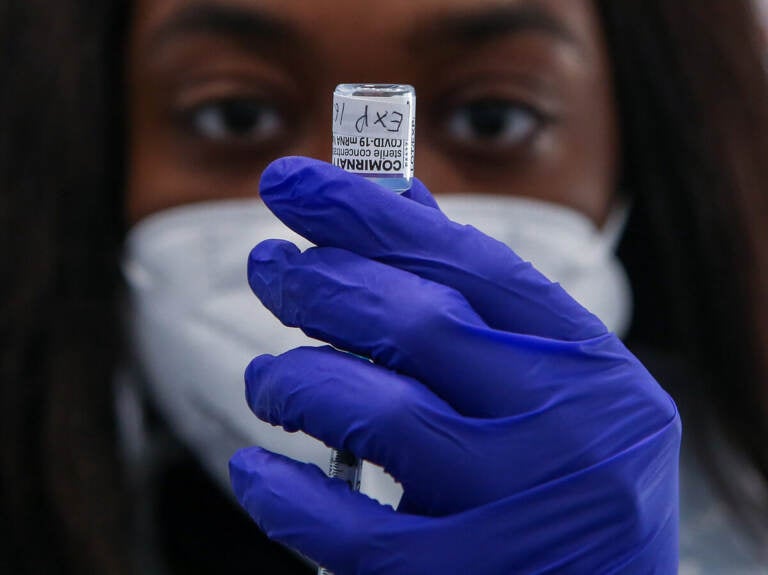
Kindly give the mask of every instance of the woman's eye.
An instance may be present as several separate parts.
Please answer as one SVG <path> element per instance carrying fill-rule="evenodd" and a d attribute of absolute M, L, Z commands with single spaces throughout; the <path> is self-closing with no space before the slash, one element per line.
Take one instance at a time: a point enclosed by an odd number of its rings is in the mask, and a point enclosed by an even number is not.
<path fill-rule="evenodd" d="M 534 135 L 540 127 L 541 119 L 539 115 L 531 109 L 521 105 L 500 101 L 478 101 L 454 109 L 448 118 L 446 125 L 447 135 L 458 145 L 478 147 L 482 146 L 503 147 L 510 147 L 523 143 Z"/>
<path fill-rule="evenodd" d="M 280 133 L 284 126 L 281 115 L 275 108 L 258 101 L 244 99 L 216 102 L 203 105 L 188 113 L 188 121 L 191 128 L 197 136 L 217 142 L 225 142 L 229 141 L 248 143 L 270 140 Z"/>

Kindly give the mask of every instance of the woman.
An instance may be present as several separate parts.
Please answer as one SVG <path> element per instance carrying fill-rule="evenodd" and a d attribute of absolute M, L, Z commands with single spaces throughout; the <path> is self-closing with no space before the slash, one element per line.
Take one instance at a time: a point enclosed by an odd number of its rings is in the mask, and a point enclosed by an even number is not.
<path fill-rule="evenodd" d="M 129 7 L 25 3 L 4 4 L 1 20 L 5 26 L 2 172 L 7 223 L 7 267 L 13 271 L 4 299 L 3 404 L 5 408 L 3 474 L 5 557 L 20 557 L 29 572 L 90 571 L 117 573 L 128 568 L 124 477 L 116 463 L 109 385 L 122 347 L 116 314 L 120 241 L 125 227 L 167 207 L 198 200 L 252 194 L 260 171 L 274 157 L 291 153 L 327 158 L 327 120 L 320 105 L 334 84 L 365 73 L 405 76 L 420 91 L 418 173 L 432 190 L 519 194 L 567 205 L 601 226 L 612 211 L 616 189 L 628 196 L 631 207 L 619 252 L 632 282 L 634 311 L 627 341 L 678 400 L 686 416 L 688 443 L 697 445 L 720 494 L 757 534 L 766 520 L 757 495 L 747 494 L 739 484 L 744 474 L 722 458 L 736 453 L 765 485 L 768 472 L 765 414 L 766 275 L 765 236 L 768 135 L 765 88 L 752 12 L 747 2 L 575 2 L 562 9 L 544 2 L 523 20 L 562 35 L 562 41 L 500 37 L 499 17 L 479 19 L 472 30 L 456 28 L 458 17 L 433 30 L 429 4 L 386 15 L 395 31 L 410 19 L 424 23 L 410 38 L 413 51 L 424 56 L 407 64 L 386 33 L 380 39 L 387 55 L 374 67 L 375 42 L 359 42 L 343 16 L 329 22 L 311 11 L 276 10 L 275 19 L 258 18 L 259 35 L 230 12 L 193 10 L 166 26 L 188 3 L 138 2 Z M 453 99 L 433 90 L 441 74 L 448 77 L 464 47 L 433 35 L 448 28 L 462 41 L 473 41 L 475 62 L 497 53 L 497 68 L 523 61 L 529 68 L 508 75 L 535 81 L 488 82 L 494 69 L 474 70 L 465 62 L 464 86 L 475 75 L 489 83 Z M 243 77 L 264 78 L 291 104 L 296 125 L 284 124 L 262 91 L 239 93 Z M 302 18 L 316 23 L 324 58 L 290 51 L 302 43 L 269 25 L 299 20 L 299 30 L 312 29 Z M 293 84 L 271 74 L 267 54 L 295 73 Z M 498 126 L 514 127 L 512 145 L 497 146 Z M 217 83 L 184 77 L 205 63 Z M 255 125 L 269 136 L 257 144 L 241 142 Z M 588 64 L 564 46 L 574 33 Z M 193 86 L 176 103 L 168 99 L 178 85 Z M 314 86 L 307 97 L 290 92 L 292 86 Z M 223 115 L 219 100 L 238 102 Z M 491 113 L 490 133 L 479 118 Z M 335 13 L 351 16 L 346 4 Z"/>

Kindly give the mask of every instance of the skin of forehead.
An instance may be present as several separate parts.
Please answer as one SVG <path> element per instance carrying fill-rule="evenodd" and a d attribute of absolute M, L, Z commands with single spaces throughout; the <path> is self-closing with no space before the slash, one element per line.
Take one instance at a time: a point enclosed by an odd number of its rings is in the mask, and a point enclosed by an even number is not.
<path fill-rule="evenodd" d="M 363 55 L 380 40 L 391 51 L 392 42 L 414 32 L 442 14 L 453 14 L 503 6 L 529 5 L 541 7 L 561 21 L 574 35 L 584 47 L 587 53 L 594 53 L 600 49 L 600 33 L 594 6 L 590 0 L 326 0 L 319 2 L 304 0 L 207 0 L 207 3 L 257 10 L 273 15 L 297 28 L 299 32 L 314 44 L 333 52 L 345 50 L 344 57 L 349 60 Z M 200 0 L 137 0 L 134 6 L 133 31 L 140 37 L 150 33 L 173 15 L 187 7 L 200 4 Z M 360 51 L 361 46 L 367 47 L 365 51 Z"/>

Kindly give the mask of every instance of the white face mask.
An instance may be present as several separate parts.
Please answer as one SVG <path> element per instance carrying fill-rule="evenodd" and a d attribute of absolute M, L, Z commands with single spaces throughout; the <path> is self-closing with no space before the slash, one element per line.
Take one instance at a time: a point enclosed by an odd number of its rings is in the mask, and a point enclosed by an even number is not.
<path fill-rule="evenodd" d="M 249 250 L 264 238 L 288 239 L 303 249 L 311 245 L 279 222 L 258 199 L 208 202 L 169 209 L 146 218 L 127 234 L 123 266 L 131 297 L 130 337 L 153 401 L 171 427 L 228 492 L 228 459 L 237 449 L 254 444 L 299 460 L 327 469 L 330 449 L 303 433 L 289 433 L 258 420 L 249 411 L 244 396 L 243 371 L 252 357 L 265 353 L 278 354 L 301 345 L 321 345 L 296 329 L 285 328 L 263 307 L 247 286 L 246 263 Z M 559 281 L 572 295 L 618 333 L 623 333 L 629 320 L 631 298 L 626 275 L 612 251 L 622 223 L 619 218 L 600 232 L 586 217 L 561 206 L 521 198 L 471 195 L 439 197 L 441 208 L 454 220 L 470 224 L 504 242 L 533 263 L 552 280 Z M 380 468 L 365 464 L 360 489 L 383 502 L 395 505 L 403 492 Z"/>
<path fill-rule="evenodd" d="M 628 277 L 615 252 L 626 222 L 627 210 L 624 205 L 614 209 L 601 230 L 583 213 L 561 205 L 528 198 L 470 194 L 438 196 L 440 209 L 454 221 L 470 224 L 513 249 L 520 257 L 533 263 L 536 268 L 551 280 L 559 282 L 572 297 L 601 319 L 611 331 L 622 337 L 628 331 L 632 309 L 632 296 Z"/>

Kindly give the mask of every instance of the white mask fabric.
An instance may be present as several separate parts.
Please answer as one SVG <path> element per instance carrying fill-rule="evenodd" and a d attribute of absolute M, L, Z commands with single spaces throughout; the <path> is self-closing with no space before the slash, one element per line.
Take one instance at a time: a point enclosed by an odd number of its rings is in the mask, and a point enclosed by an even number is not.
<path fill-rule="evenodd" d="M 322 345 L 296 329 L 287 328 L 271 315 L 250 291 L 245 273 L 249 249 L 266 238 L 291 240 L 302 250 L 312 245 L 282 224 L 258 198 L 204 202 L 167 209 L 145 218 L 130 230 L 126 239 L 122 266 L 130 297 L 129 338 L 152 402 L 176 434 L 228 493 L 228 459 L 238 449 L 252 444 L 328 470 L 330 448 L 301 432 L 290 433 L 254 418 L 244 399 L 243 371 L 251 359 L 259 354 L 278 354 L 302 345 Z M 628 281 L 613 251 L 622 221 L 599 231 L 586 217 L 557 205 L 511 197 L 450 195 L 437 197 L 442 208 L 454 220 L 470 224 L 506 243 L 554 281 L 559 281 L 572 295 L 619 334 L 627 327 L 631 300 Z M 395 506 L 403 493 L 399 485 L 379 467 L 364 463 L 360 490 L 382 502 Z"/>
<path fill-rule="evenodd" d="M 613 209 L 604 225 L 600 228 L 584 214 L 562 205 L 524 197 L 470 194 L 450 194 L 437 197 L 441 210 L 454 221 L 472 225 L 484 233 L 504 243 L 522 258 L 530 262 L 550 280 L 560 283 L 565 290 L 584 307 L 600 318 L 609 330 L 620 336 L 627 335 L 632 313 L 632 292 L 627 274 L 616 254 L 616 249 L 626 222 L 628 208 L 622 203 Z"/>

